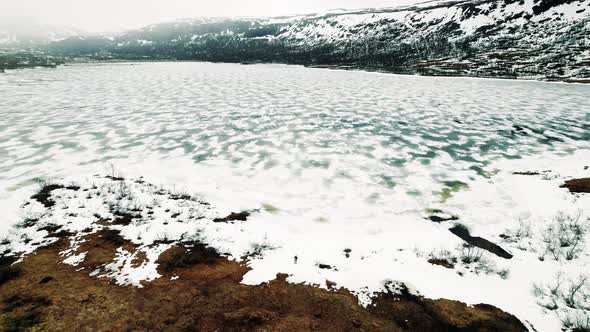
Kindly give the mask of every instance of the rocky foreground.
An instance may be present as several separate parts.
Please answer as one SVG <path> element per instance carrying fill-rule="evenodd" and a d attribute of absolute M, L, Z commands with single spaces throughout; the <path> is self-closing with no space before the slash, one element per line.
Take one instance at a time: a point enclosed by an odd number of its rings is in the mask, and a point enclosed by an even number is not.
<path fill-rule="evenodd" d="M 4 330 L 19 330 L 33 328 L 37 330 L 98 330 L 121 331 L 133 330 L 266 331 L 300 331 L 304 330 L 343 331 L 526 331 L 525 327 L 513 316 L 491 306 L 483 304 L 471 307 L 456 301 L 427 299 L 412 295 L 401 285 L 391 285 L 391 292 L 380 294 L 368 308 L 360 307 L 355 296 L 343 289 L 323 289 L 285 282 L 286 275 L 278 275 L 276 280 L 260 286 L 251 286 L 239 284 L 248 267 L 228 260 L 202 244 L 188 243 L 174 246 L 163 253 L 158 260 L 162 277 L 139 288 L 118 286 L 109 279 L 90 276 L 86 271 L 96 269 L 112 261 L 121 246 L 133 251 L 135 246 L 107 228 L 108 222 L 104 222 L 105 230 L 84 236 L 85 242 L 79 249 L 87 252 L 85 260 L 76 267 L 64 263 L 60 252 L 68 248 L 68 236 L 52 233 L 60 239 L 51 245 L 40 249 L 20 262 L 9 267 L 10 259 L 3 258 L 3 277 L 0 293 L 1 324 Z M 139 257 L 135 264 L 143 264 Z"/>
<path fill-rule="evenodd" d="M 41 188 L 24 206 L 34 211 L 17 226 L 17 230 L 0 244 L 0 324 L 3 330 L 98 330 L 121 331 L 131 330 L 268 331 L 299 331 L 303 330 L 344 331 L 526 331 L 525 326 L 513 315 L 486 304 L 470 306 L 460 302 L 442 299 L 430 300 L 410 290 L 402 283 L 391 281 L 385 283 L 383 292 L 372 295 L 372 304 L 362 307 L 356 295 L 328 281 L 324 288 L 287 282 L 288 275 L 278 274 L 275 280 L 256 286 L 241 284 L 243 277 L 249 270 L 248 261 L 263 254 L 268 249 L 258 245 L 239 261 L 210 246 L 198 230 L 210 218 L 209 225 L 230 225 L 248 222 L 249 211 L 213 218 L 208 204 L 200 197 L 183 193 L 176 193 L 148 184 L 143 179 L 127 180 L 116 176 L 94 177 L 92 182 L 85 185 L 70 183 L 44 183 Z M 148 206 L 140 204 L 142 194 L 150 194 Z"/>
<path fill-rule="evenodd" d="M 249 240 L 243 226 L 248 224 L 255 210 L 220 215 L 202 196 L 154 185 L 141 178 L 123 178 L 114 173 L 107 176 L 95 175 L 82 182 L 40 181 L 40 189 L 22 205 L 26 216 L 0 243 L 0 327 L 7 331 L 34 330 L 109 330 L 290 331 L 313 330 L 330 331 L 519 331 L 536 330 L 530 322 L 487 304 L 470 305 L 445 299 L 429 299 L 407 284 L 392 280 L 384 280 L 380 291 L 370 293 L 370 303 L 361 303 L 358 292 L 348 290 L 328 278 L 323 285 L 297 283 L 289 279 L 291 275 L 279 273 L 261 284 L 245 284 L 245 275 L 253 270 L 251 263 L 278 249 L 269 242 L 252 243 L 237 255 L 225 252 L 223 238 Z M 463 248 L 468 254 L 459 259 L 450 253 L 423 257 L 435 269 L 446 270 L 468 280 L 474 275 L 484 278 L 495 271 L 471 271 L 460 267 L 469 264 L 468 259 L 482 266 L 484 251 L 503 260 L 520 259 L 519 264 L 526 264 L 521 258 L 528 252 L 536 252 L 530 246 L 534 237 L 530 229 L 504 233 L 499 236 L 502 247 L 484 238 L 471 235 L 468 229 L 455 222 L 457 217 L 444 217 L 441 211 L 431 211 L 439 217 L 424 221 L 440 225 L 449 224 L 449 231 L 465 242 Z M 546 315 L 561 314 L 565 331 L 583 331 L 584 322 L 577 320 L 587 316 L 587 276 L 574 280 L 572 275 L 559 273 L 556 284 L 533 284 L 538 306 L 547 309 Z M 560 215 L 543 231 L 546 248 L 533 267 L 549 262 L 572 262 L 587 257 L 583 249 L 587 220 Z M 576 200 L 590 191 L 590 178 L 570 178 L 560 183 L 571 192 L 567 197 Z M 534 180 L 542 174 L 536 171 L 513 172 L 518 177 Z M 312 267 L 318 271 L 337 271 L 337 267 L 321 261 Z M 355 252 L 345 248 L 342 253 L 347 259 Z M 296 255 L 290 265 L 304 264 Z M 501 276 L 507 283 L 512 279 L 507 271 Z M 446 287 L 440 280 L 431 280 L 436 286 Z"/>

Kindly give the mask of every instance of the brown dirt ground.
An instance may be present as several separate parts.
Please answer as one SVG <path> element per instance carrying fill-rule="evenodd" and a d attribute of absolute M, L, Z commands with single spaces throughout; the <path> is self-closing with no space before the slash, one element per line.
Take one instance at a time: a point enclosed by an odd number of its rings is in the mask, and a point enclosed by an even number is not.
<path fill-rule="evenodd" d="M 569 189 L 570 192 L 575 193 L 590 193 L 590 178 L 582 178 L 580 179 L 575 179 L 567 181 L 560 187 Z"/>
<path fill-rule="evenodd" d="M 77 267 L 63 264 L 59 252 L 68 246 L 68 240 L 63 238 L 49 247 L 41 248 L 18 264 L 20 273 L 0 285 L 0 326 L 1 330 L 72 331 L 127 331 L 131 330 L 184 331 L 429 331 L 527 331 L 515 317 L 489 305 L 478 305 L 471 307 L 456 301 L 423 299 L 404 292 L 400 295 L 381 294 L 368 309 L 360 307 L 355 297 L 346 290 L 327 290 L 304 285 L 287 283 L 284 275 L 278 275 L 276 280 L 259 286 L 240 285 L 241 277 L 249 270 L 246 266 L 220 257 L 186 260 L 180 265 L 170 263 L 187 251 L 182 247 L 173 247 L 160 256 L 160 263 L 168 263 L 166 271 L 160 271 L 164 276 L 140 288 L 118 286 L 106 278 L 89 277 L 89 272 L 112 260 L 117 247 L 121 246 L 116 236 L 103 232 L 89 236 L 80 249 L 88 252 L 86 261 Z M 135 250 L 129 242 L 122 244 L 128 250 Z M 179 276 L 179 280 L 171 281 L 171 276 Z"/>

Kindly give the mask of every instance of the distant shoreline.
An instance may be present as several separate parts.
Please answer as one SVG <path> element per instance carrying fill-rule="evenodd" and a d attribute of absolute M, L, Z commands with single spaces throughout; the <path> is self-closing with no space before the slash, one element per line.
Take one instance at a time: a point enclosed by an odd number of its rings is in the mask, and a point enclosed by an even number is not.
<path fill-rule="evenodd" d="M 251 62 L 247 61 L 241 62 L 231 62 L 195 60 L 157 59 L 116 59 L 100 60 L 89 59 L 82 61 L 65 61 L 63 63 L 52 65 L 25 65 L 14 68 L 4 68 L 0 67 L 0 73 L 4 73 L 8 70 L 30 69 L 43 68 L 56 68 L 60 66 L 64 66 L 92 64 L 141 63 L 205 63 L 226 64 L 249 65 L 277 65 L 298 66 L 315 69 L 325 69 L 347 71 L 354 71 L 375 73 L 407 76 L 428 77 L 455 78 L 465 78 L 486 79 L 519 81 L 527 81 L 551 83 L 586 84 L 590 84 L 590 78 L 582 78 L 578 79 L 572 78 L 546 78 L 524 77 L 492 76 L 458 75 L 447 75 L 443 74 L 439 75 L 432 75 L 416 73 L 405 73 L 376 67 L 357 65 L 333 64 L 310 64 L 294 63 L 257 61 Z"/>

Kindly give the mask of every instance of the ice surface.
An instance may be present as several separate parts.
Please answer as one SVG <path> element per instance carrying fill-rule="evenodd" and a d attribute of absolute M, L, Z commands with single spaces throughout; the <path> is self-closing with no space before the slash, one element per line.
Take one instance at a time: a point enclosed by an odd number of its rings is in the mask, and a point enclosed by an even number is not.
<path fill-rule="evenodd" d="M 163 233 L 173 238 L 199 230 L 213 246 L 237 259 L 256 246 L 270 248 L 249 262 L 252 269 L 242 281 L 253 285 L 273 279 L 278 272 L 290 274 L 289 281 L 325 285 L 327 279 L 356 292 L 365 305 L 373 292 L 381 290 L 385 280 L 400 280 L 424 296 L 495 305 L 534 325 L 538 331 L 557 331 L 563 311 L 548 311 L 539 306 L 532 292 L 533 283 L 550 283 L 559 271 L 573 276 L 584 272 L 581 267 L 590 261 L 587 249 L 575 261 L 538 260 L 542 233 L 559 212 L 589 216 L 589 196 L 573 195 L 558 186 L 571 177 L 590 177 L 590 143 L 590 86 L 499 80 L 420 77 L 301 68 L 296 66 L 189 63 L 153 63 L 147 64 L 78 65 L 49 69 L 11 71 L 0 77 L 0 223 L 0 233 L 10 238 L 15 251 L 31 251 L 31 246 L 21 241 L 24 230 L 11 227 L 38 211 L 39 206 L 21 206 L 36 189 L 34 178 L 43 177 L 90 186 L 97 181 L 93 174 L 109 174 L 112 164 L 124 177 L 137 178 L 181 192 L 198 193 L 212 206 L 205 219 L 197 223 L 166 227 L 159 218 L 137 227 L 121 227 L 123 237 L 133 240 L 149 256 L 143 266 L 131 267 L 132 253 L 121 251 L 108 270 L 120 283 L 140 286 L 142 281 L 158 278 L 155 261 L 166 245 L 150 246 Z M 435 209 L 456 217 L 475 234 L 496 242 L 515 255 L 510 261 L 487 253 L 490 271 L 482 271 L 469 264 L 460 264 L 453 270 L 427 263 L 429 257 L 445 250 L 458 256 L 461 241 L 447 230 L 454 222 L 434 223 L 426 219 Z M 77 206 L 85 197 L 63 195 L 46 222 L 73 222 L 67 226 L 80 232 L 92 224 L 94 213 L 109 215 L 103 200 L 88 200 L 73 218 L 63 206 Z M 520 221 L 533 224 L 530 243 L 505 242 L 499 235 L 518 227 Z M 210 220 L 236 211 L 259 209 L 246 223 L 216 224 Z M 85 257 L 64 253 L 67 262 L 76 265 Z M 151 202 L 155 196 L 137 189 L 141 202 Z M 170 208 L 189 214 L 181 204 L 171 200 Z M 538 176 L 514 175 L 519 171 L 538 171 Z M 25 235 L 37 240 L 45 234 L 30 233 Z M 331 265 L 332 269 L 320 269 L 319 264 Z M 500 271 L 510 270 L 504 279 Z"/>

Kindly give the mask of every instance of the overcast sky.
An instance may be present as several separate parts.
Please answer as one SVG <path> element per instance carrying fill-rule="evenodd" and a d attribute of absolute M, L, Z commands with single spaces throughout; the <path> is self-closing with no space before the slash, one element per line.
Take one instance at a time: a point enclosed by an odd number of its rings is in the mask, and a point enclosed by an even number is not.
<path fill-rule="evenodd" d="M 76 27 L 92 32 L 121 30 L 139 27 L 152 23 L 182 18 L 189 18 L 203 16 L 270 16 L 309 13 L 313 13 L 336 8 L 350 8 L 389 7 L 419 2 L 421 0 L 0 0 L 0 20 L 34 20 L 40 23 Z"/>

